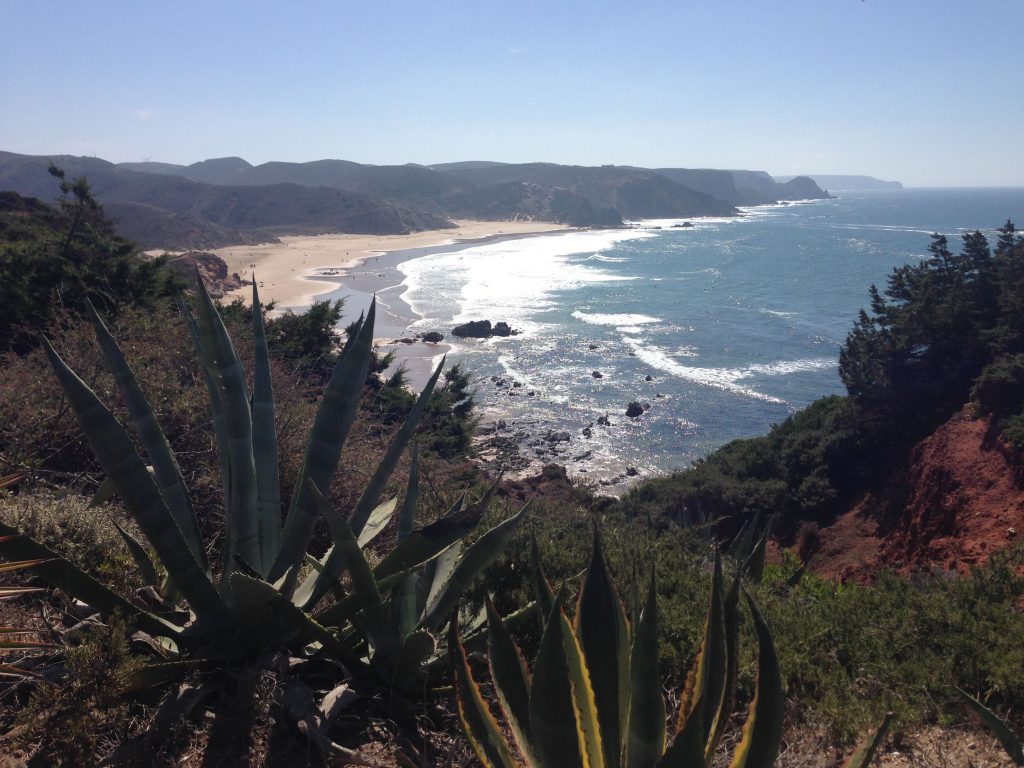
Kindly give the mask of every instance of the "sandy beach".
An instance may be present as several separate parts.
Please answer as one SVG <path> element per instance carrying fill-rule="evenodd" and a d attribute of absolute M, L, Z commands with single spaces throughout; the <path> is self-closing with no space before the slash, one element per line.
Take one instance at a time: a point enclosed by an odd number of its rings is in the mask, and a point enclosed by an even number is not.
<path fill-rule="evenodd" d="M 404 235 L 379 235 L 333 234 L 281 237 L 280 242 L 249 246 L 234 246 L 218 249 L 214 252 L 227 263 L 229 274 L 236 272 L 244 279 L 250 279 L 254 271 L 259 281 L 260 295 L 263 302 L 276 301 L 278 308 L 299 307 L 311 304 L 316 297 L 337 290 L 341 273 L 355 268 L 371 258 L 389 252 L 473 241 L 499 236 L 503 237 L 569 229 L 564 225 L 548 222 L 522 221 L 456 221 L 457 228 L 425 231 Z M 237 297 L 248 302 L 251 298 L 251 289 L 246 286 L 227 295 L 228 300 Z M 324 271 L 339 273 L 319 277 Z"/>

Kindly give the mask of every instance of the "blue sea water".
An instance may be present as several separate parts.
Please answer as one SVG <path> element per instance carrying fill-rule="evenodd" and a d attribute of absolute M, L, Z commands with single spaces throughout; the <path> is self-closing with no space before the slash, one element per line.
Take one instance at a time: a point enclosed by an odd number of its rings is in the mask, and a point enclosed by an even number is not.
<path fill-rule="evenodd" d="M 838 352 L 859 309 L 867 304 L 869 285 L 883 286 L 892 267 L 924 258 L 933 232 L 945 233 L 956 250 L 961 233 L 978 228 L 990 235 L 1010 217 L 1024 224 L 1024 189 L 915 189 L 899 191 L 838 193 L 837 199 L 750 208 L 738 219 L 693 219 L 693 227 L 673 227 L 683 220 L 644 221 L 624 230 L 568 233 L 501 242 L 427 256 L 399 265 L 407 288 L 403 297 L 421 318 L 415 330 L 440 330 L 448 339 L 454 324 L 476 319 L 505 320 L 522 334 L 483 341 L 457 340 L 450 355 L 472 371 L 478 399 L 485 411 L 532 435 L 549 430 L 569 432 L 573 439 L 559 445 L 560 457 L 573 474 L 605 478 L 633 465 L 645 476 L 682 467 L 732 439 L 759 435 L 820 396 L 843 392 L 837 369 Z M 635 400 L 651 406 L 639 419 L 625 417 L 626 404 Z M 607 413 L 612 427 L 595 425 Z M 522 386 L 501 387 L 501 378 Z"/>

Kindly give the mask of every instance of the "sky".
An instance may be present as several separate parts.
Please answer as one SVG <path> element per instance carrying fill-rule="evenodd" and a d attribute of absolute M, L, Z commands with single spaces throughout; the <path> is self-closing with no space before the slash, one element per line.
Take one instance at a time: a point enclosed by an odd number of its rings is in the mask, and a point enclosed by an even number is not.
<path fill-rule="evenodd" d="M 686 0 L 607 2 L 405 0 L 278 2 L 0 0 L 0 150 L 38 155 L 92 155 L 116 162 L 150 160 L 185 164 L 213 157 L 240 156 L 253 163 L 338 158 L 374 164 L 433 163 L 464 160 L 754 169 L 776 174 L 853 173 L 903 181 L 908 186 L 1024 186 L 1024 45 L 1024 0 Z"/>

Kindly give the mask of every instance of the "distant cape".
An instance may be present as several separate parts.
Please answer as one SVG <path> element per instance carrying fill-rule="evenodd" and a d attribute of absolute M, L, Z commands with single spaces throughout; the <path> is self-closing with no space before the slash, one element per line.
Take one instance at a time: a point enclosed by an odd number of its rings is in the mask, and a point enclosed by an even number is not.
<path fill-rule="evenodd" d="M 834 191 L 847 190 L 903 189 L 902 183 L 898 181 L 884 181 L 871 176 L 861 175 L 807 174 L 821 188 Z M 777 182 L 784 183 L 795 177 L 779 176 L 774 178 Z"/>

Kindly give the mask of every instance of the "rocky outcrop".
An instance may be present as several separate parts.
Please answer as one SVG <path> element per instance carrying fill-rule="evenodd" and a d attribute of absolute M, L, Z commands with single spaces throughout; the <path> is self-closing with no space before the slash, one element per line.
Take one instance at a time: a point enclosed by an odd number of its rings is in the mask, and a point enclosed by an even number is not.
<path fill-rule="evenodd" d="M 244 284 L 237 272 L 229 275 L 226 262 L 215 254 L 210 252 L 194 250 L 171 256 L 168 261 L 169 265 L 191 282 L 198 271 L 213 298 L 220 298 L 228 292 L 238 289 Z"/>
<path fill-rule="evenodd" d="M 466 338 L 488 338 L 494 336 L 506 337 L 513 335 L 518 335 L 519 331 L 513 330 L 505 321 L 500 321 L 492 326 L 491 320 L 479 320 L 468 322 L 457 326 L 451 331 L 454 336 Z"/>

